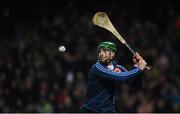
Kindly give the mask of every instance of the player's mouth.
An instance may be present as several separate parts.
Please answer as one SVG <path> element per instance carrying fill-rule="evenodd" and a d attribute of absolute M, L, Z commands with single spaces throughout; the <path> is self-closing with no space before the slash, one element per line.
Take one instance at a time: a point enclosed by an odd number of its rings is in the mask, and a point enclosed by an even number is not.
<path fill-rule="evenodd" d="M 99 60 L 102 61 L 106 60 L 106 58 L 104 57 L 99 57 Z"/>

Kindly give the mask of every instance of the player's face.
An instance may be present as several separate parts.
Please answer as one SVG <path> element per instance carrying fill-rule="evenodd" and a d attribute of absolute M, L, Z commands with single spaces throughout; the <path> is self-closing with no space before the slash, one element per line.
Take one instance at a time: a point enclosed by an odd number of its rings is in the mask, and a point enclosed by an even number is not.
<path fill-rule="evenodd" d="M 113 59 L 115 55 L 114 52 L 111 51 L 107 49 L 101 48 L 100 50 L 99 48 L 98 55 L 98 60 L 104 63 L 108 63 Z"/>

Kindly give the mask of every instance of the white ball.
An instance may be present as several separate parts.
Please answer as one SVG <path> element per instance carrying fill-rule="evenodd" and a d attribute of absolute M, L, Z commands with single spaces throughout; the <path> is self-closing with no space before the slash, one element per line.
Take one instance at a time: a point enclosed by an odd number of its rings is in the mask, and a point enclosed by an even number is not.
<path fill-rule="evenodd" d="M 60 53 L 61 52 L 67 51 L 66 50 L 65 46 L 60 46 L 59 49 Z"/>

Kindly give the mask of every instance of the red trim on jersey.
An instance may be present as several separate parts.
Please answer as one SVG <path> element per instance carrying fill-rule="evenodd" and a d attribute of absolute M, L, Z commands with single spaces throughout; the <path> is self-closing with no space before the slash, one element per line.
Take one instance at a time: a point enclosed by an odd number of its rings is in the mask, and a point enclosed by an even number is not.
<path fill-rule="evenodd" d="M 116 69 L 115 67 L 113 71 L 116 72 L 121 72 L 121 69 L 116 67 Z"/>

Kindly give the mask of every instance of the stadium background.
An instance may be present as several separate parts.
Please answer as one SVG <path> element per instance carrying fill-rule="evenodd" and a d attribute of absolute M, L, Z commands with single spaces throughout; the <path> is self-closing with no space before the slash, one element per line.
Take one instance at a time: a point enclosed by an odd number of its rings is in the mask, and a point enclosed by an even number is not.
<path fill-rule="evenodd" d="M 0 6 L 0 112 L 78 112 L 83 100 L 85 94 L 87 81 L 87 74 L 90 67 L 96 60 L 96 47 L 98 42 L 108 40 L 121 43 L 108 32 L 102 29 L 93 26 L 91 20 L 95 12 L 99 11 L 103 11 L 107 12 L 118 31 L 122 34 L 129 44 L 145 57 L 148 63 L 152 64 L 152 70 L 144 72 L 144 89 L 138 90 L 134 90 L 123 84 L 119 89 L 123 91 L 119 99 L 118 108 L 118 112 L 180 112 L 180 77 L 179 56 L 180 48 L 178 40 L 180 36 L 180 14 L 177 3 L 168 1 L 138 0 L 134 1 L 128 0 L 95 0 L 76 0 L 72 1 L 68 0 L 64 1 L 45 1 L 41 0 L 37 1 L 21 1 L 15 0 L 13 1 L 1 1 Z M 120 44 L 118 47 L 118 55 L 117 60 L 129 70 L 132 65 L 131 56 L 127 48 Z M 68 50 L 62 54 L 58 52 L 59 45 L 65 45 Z"/>

